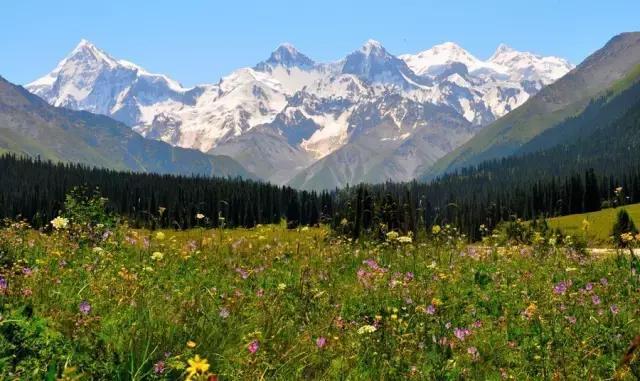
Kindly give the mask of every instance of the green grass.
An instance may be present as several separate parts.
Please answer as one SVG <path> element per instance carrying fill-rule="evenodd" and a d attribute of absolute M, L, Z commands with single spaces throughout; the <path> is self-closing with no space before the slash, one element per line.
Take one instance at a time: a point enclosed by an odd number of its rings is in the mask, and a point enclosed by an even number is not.
<path fill-rule="evenodd" d="M 610 208 L 595 212 L 571 215 L 554 218 L 548 220 L 550 226 L 554 228 L 560 228 L 565 234 L 578 235 L 584 235 L 583 226 L 583 220 L 589 221 L 589 227 L 587 233 L 588 239 L 595 244 L 602 245 L 608 243 L 616 216 L 618 212 L 619 208 Z M 623 208 L 627 210 L 634 222 L 640 223 L 640 204 L 625 205 Z"/>

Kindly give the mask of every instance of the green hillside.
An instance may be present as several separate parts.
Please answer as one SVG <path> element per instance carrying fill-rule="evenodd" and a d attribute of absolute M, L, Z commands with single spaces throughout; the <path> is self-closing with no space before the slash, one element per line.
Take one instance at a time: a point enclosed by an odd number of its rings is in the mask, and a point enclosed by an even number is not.
<path fill-rule="evenodd" d="M 576 214 L 548 219 L 549 225 L 553 228 L 560 228 L 565 234 L 576 235 L 584 235 L 583 226 L 583 220 L 589 221 L 589 227 L 586 233 L 590 241 L 602 244 L 606 243 L 610 236 L 612 227 L 614 223 L 616 215 L 620 208 L 611 208 L 589 213 Z M 634 222 L 640 222 L 640 204 L 631 204 L 623 207 L 630 215 Z"/>

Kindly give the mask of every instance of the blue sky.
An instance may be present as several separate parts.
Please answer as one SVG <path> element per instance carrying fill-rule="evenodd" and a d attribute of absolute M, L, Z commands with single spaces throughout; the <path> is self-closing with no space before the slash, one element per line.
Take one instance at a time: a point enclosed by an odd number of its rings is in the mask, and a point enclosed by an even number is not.
<path fill-rule="evenodd" d="M 216 81 L 238 67 L 251 66 L 263 59 L 281 42 L 291 42 L 301 51 L 317 61 L 338 60 L 370 38 L 377 39 L 393 54 L 417 52 L 444 41 L 454 41 L 480 58 L 488 58 L 501 41 L 520 50 L 565 57 L 576 64 L 614 35 L 624 31 L 640 30 L 640 0 L 528 0 L 352 1 L 348 0 L 292 1 L 277 0 L 247 1 L 242 0 L 122 1 L 47 1 L 3 0 L 0 28 L 0 75 L 15 83 L 24 84 L 48 72 L 84 37 L 112 55 L 137 63 L 150 71 L 166 74 L 186 85 Z"/>

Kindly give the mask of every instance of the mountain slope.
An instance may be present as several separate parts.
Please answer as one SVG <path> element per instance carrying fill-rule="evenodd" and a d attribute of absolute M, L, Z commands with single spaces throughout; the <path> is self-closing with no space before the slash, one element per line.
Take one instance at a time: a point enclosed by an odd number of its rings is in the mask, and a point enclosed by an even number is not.
<path fill-rule="evenodd" d="M 221 156 L 210 156 L 195 150 L 176 148 L 162 142 L 145 139 L 126 126 L 105 116 L 97 115 L 82 111 L 75 111 L 51 106 L 41 99 L 21 87 L 11 84 L 0 76 L 0 147 L 3 151 L 40 157 L 56 161 L 75 162 L 114 169 L 175 174 L 195 174 L 211 176 L 234 176 L 253 177 L 232 158 Z"/>
<path fill-rule="evenodd" d="M 515 153 L 524 145 L 540 134 L 566 119 L 583 111 L 591 99 L 605 92 L 633 71 L 640 61 L 640 33 L 624 33 L 613 38 L 602 48 L 590 56 L 567 75 L 542 90 L 518 108 L 481 131 L 468 142 L 440 159 L 432 168 L 424 168 L 427 178 L 458 168 L 479 163 L 485 160 L 507 156 Z"/>
<path fill-rule="evenodd" d="M 470 138 L 479 127 L 470 123 L 449 107 L 411 101 L 398 95 L 391 94 L 373 102 L 356 107 L 349 118 L 348 143 L 308 167 L 291 180 L 288 184 L 297 188 L 315 190 L 338 187 L 361 182 L 378 183 L 389 180 L 400 181 L 409 181 L 416 176 L 415 170 L 425 163 L 432 163 L 446 153 Z"/>

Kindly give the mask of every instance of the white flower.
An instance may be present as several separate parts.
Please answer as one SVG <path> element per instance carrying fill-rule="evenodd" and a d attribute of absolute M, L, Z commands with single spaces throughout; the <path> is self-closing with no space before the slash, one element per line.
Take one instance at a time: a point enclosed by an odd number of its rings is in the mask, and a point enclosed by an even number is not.
<path fill-rule="evenodd" d="M 357 332 L 361 335 L 375 332 L 377 329 L 375 326 L 371 325 L 365 325 L 361 327 L 360 327 Z"/>
<path fill-rule="evenodd" d="M 398 239 L 399 235 L 400 234 L 394 231 L 391 231 L 386 234 L 386 236 L 387 240 L 392 241 Z"/>
<path fill-rule="evenodd" d="M 408 236 L 401 236 L 397 238 L 397 241 L 401 243 L 412 243 L 412 237 Z"/>
<path fill-rule="evenodd" d="M 61 217 L 59 216 L 50 221 L 52 225 L 55 229 L 65 229 L 68 227 L 69 221 L 67 218 Z"/>
<path fill-rule="evenodd" d="M 196 216 L 197 219 L 200 220 L 205 218 L 204 214 L 201 213 L 197 213 Z"/>

